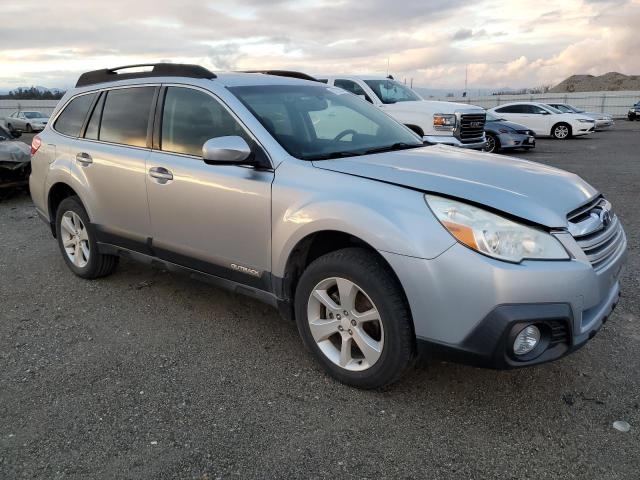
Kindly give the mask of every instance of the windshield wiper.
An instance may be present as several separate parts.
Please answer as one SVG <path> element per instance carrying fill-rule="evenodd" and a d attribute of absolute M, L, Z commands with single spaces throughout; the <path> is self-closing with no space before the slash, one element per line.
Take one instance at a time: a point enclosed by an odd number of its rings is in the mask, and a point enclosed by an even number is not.
<path fill-rule="evenodd" d="M 365 154 L 370 154 L 379 153 L 398 150 L 416 148 L 424 146 L 423 144 L 410 144 L 402 142 L 398 142 L 391 145 L 380 147 L 375 148 L 365 151 Z"/>
<path fill-rule="evenodd" d="M 325 154 L 312 155 L 308 156 L 304 156 L 303 159 L 308 160 L 324 160 L 341 158 L 357 156 L 363 155 L 363 152 L 351 151 L 338 151 L 334 152 L 330 152 Z"/>

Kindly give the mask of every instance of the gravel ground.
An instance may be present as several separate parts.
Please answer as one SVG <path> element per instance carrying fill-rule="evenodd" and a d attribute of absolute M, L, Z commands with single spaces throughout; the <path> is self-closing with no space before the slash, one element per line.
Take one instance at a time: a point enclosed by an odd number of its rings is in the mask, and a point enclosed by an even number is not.
<path fill-rule="evenodd" d="M 567 141 L 540 140 L 536 151 L 517 155 L 577 172 L 608 195 L 625 225 L 629 239 L 629 261 L 623 277 L 624 298 L 609 322 L 584 349 L 555 363 L 517 371 L 500 372 L 444 363 L 421 364 L 396 386 L 384 392 L 364 392 L 344 386 L 327 377 L 303 348 L 293 325 L 280 319 L 274 310 L 252 300 L 160 270 L 124 260 L 114 276 L 90 283 L 75 277 L 68 271 L 46 226 L 35 215 L 30 198 L 22 196 L 0 203 L 0 478 L 93 478 L 433 478 L 638 479 L 640 464 L 640 337 L 638 331 L 639 245 L 640 123 L 619 122 L 614 131 Z M 611 426 L 618 419 L 631 423 L 631 431 L 622 434 Z"/>

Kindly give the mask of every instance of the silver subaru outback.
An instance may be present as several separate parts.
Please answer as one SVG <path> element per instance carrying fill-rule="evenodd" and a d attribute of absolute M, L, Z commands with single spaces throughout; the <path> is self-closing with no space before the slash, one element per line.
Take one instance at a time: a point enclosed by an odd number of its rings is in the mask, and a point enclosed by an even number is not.
<path fill-rule="evenodd" d="M 121 255 L 186 272 L 271 304 L 296 322 L 305 345 L 334 378 L 361 388 L 378 388 L 396 381 L 419 354 L 501 369 L 528 366 L 557 359 L 583 346 L 600 329 L 618 302 L 620 272 L 625 255 L 626 237 L 618 217 L 603 195 L 576 175 L 537 163 L 445 146 L 425 146 L 414 133 L 373 106 L 343 90 L 281 72 L 215 74 L 199 66 L 156 64 L 143 71 L 124 68 L 87 72 L 64 97 L 43 132 L 33 139 L 30 187 L 39 215 L 48 223 L 69 268 L 80 277 L 92 279 L 112 274 Z"/>

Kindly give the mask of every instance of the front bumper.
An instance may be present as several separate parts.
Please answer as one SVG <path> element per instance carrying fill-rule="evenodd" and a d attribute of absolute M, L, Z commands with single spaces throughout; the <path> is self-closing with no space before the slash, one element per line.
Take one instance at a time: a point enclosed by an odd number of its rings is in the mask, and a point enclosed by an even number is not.
<path fill-rule="evenodd" d="M 597 270 L 586 260 L 579 257 L 566 261 L 525 261 L 520 264 L 502 262 L 479 254 L 459 244 L 453 246 L 434 260 L 425 260 L 381 252 L 398 276 L 407 296 L 412 314 L 417 341 L 431 355 L 480 366 L 503 369 L 532 365 L 557 359 L 578 349 L 597 333 L 617 303 L 620 290 L 619 277 L 626 253 L 626 237 L 619 250 L 605 265 Z M 521 328 L 530 323 L 540 324 L 550 332 L 565 331 L 564 336 L 535 358 L 519 360 L 511 353 L 512 338 Z"/>
<path fill-rule="evenodd" d="M 595 126 L 596 130 L 601 129 L 607 129 L 613 127 L 616 123 L 612 120 L 596 120 Z"/>
<path fill-rule="evenodd" d="M 500 144 L 501 149 L 507 149 L 530 148 L 534 148 L 536 143 L 535 141 L 535 137 L 531 135 L 522 134 L 518 133 L 499 133 L 498 137 Z"/>
<path fill-rule="evenodd" d="M 427 135 L 423 137 L 423 142 L 431 144 L 444 144 L 453 146 L 461 148 L 469 149 L 482 150 L 484 147 L 486 142 L 485 140 L 468 143 L 463 143 L 457 138 L 453 136 L 439 135 Z"/>

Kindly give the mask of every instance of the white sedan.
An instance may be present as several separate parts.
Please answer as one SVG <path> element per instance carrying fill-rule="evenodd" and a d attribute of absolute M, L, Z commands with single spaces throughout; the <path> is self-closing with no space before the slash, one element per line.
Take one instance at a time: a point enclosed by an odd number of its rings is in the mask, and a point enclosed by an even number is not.
<path fill-rule="evenodd" d="M 536 136 L 549 136 L 559 139 L 566 139 L 574 136 L 585 135 L 595 131 L 595 121 L 586 115 L 571 113 L 564 113 L 545 104 L 534 102 L 515 102 L 498 106 L 487 110 L 502 118 L 524 125 L 535 132 Z"/>
<path fill-rule="evenodd" d="M 48 116 L 38 111 L 17 111 L 6 117 L 5 121 L 9 129 L 18 131 L 31 132 L 39 131 L 43 130 L 49 120 Z"/>

